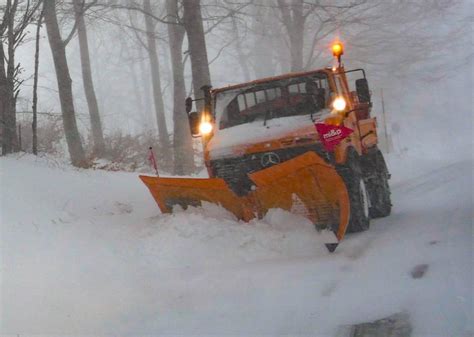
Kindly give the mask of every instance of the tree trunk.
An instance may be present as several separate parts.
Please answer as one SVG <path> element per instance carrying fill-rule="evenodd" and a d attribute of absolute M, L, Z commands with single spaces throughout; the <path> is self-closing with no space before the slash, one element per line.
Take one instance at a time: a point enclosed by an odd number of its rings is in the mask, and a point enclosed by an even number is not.
<path fill-rule="evenodd" d="M 136 70 L 135 72 L 135 67 L 134 62 L 130 61 L 128 62 L 127 62 L 129 69 L 129 75 L 130 75 L 132 79 L 133 89 L 134 87 L 135 104 L 138 114 L 140 118 L 140 123 L 143 127 L 143 131 L 147 129 L 147 120 L 143 106 L 143 101 L 140 88 L 140 84 L 138 80 Z"/>
<path fill-rule="evenodd" d="M 204 86 L 211 85 L 209 66 L 201 12 L 200 0 L 187 0 L 183 2 L 184 13 L 183 14 L 184 24 L 188 39 L 189 50 L 191 63 L 194 93 L 195 97 L 199 98 L 203 97 L 203 93 L 201 89 Z M 203 101 L 197 101 L 197 105 L 199 110 L 203 108 Z"/>
<path fill-rule="evenodd" d="M 43 13 L 41 13 L 38 19 L 36 32 L 35 51 L 34 72 L 33 95 L 32 110 L 33 114 L 32 129 L 32 151 L 35 156 L 38 152 L 37 129 L 37 99 L 38 101 L 37 92 L 38 81 L 39 61 L 40 32 L 41 26 L 42 21 Z"/>
<path fill-rule="evenodd" d="M 55 8 L 55 0 L 44 0 L 44 17 L 48 34 L 48 38 L 54 62 L 58 86 L 59 95 L 62 113 L 63 125 L 69 152 L 73 166 L 82 167 L 87 166 L 85 155 L 77 125 L 75 115 L 72 90 L 72 82 L 70 76 L 65 50 L 65 46 L 61 38 Z"/>
<path fill-rule="evenodd" d="M 180 25 L 176 24 L 168 24 L 169 44 L 172 65 L 173 81 L 173 110 L 174 132 L 173 136 L 174 154 L 174 173 L 180 175 L 191 173 L 194 169 L 194 156 L 192 138 L 190 131 L 188 120 L 184 107 L 184 102 L 186 93 L 185 91 L 184 68 L 182 58 L 182 48 L 185 32 L 184 28 Z M 173 22 L 178 23 L 178 11 L 177 0 L 167 0 L 167 8 L 168 20 Z"/>
<path fill-rule="evenodd" d="M 103 157 L 105 153 L 105 145 L 98 105 L 93 83 L 92 76 L 88 42 L 87 33 L 84 17 L 84 0 L 74 0 L 74 8 L 79 44 L 81 64 L 82 70 L 83 84 L 89 111 L 91 124 L 91 128 L 93 139 L 93 151 L 96 156 Z"/>
<path fill-rule="evenodd" d="M 306 18 L 303 14 L 303 0 L 291 0 L 291 4 L 289 4 L 284 0 L 278 0 L 278 6 L 280 10 L 283 22 L 289 38 L 291 57 L 291 71 L 303 71 L 303 56 L 304 34 L 304 27 Z"/>
<path fill-rule="evenodd" d="M 7 57 L 6 75 L 3 84 L 0 84 L 3 88 L 5 96 L 3 115 L 3 126 L 2 149 L 2 153 L 5 154 L 11 153 L 18 150 L 18 143 L 16 127 L 16 108 L 15 85 L 15 45 L 14 20 L 18 3 L 17 1 L 7 0 L 6 9 L 8 13 L 6 19 L 8 20 L 6 25 Z M 3 46 L 1 52 L 2 62 L 5 58 Z"/>
<path fill-rule="evenodd" d="M 252 28 L 254 32 L 254 49 L 252 54 L 254 60 L 253 67 L 257 78 L 272 76 L 275 74 L 275 69 L 273 60 L 274 50 L 271 39 L 272 30 L 271 28 L 272 24 L 269 9 L 265 5 L 265 0 L 259 0 L 257 3 L 258 7 L 252 21 Z M 281 54 L 281 51 L 277 52 Z"/>
<path fill-rule="evenodd" d="M 153 116 L 154 114 L 151 108 L 153 105 L 151 98 L 152 94 L 152 90 L 150 85 L 149 74 L 148 68 L 145 62 L 145 58 L 143 54 L 143 47 L 139 45 L 138 49 L 139 65 L 141 82 L 143 90 L 143 102 L 144 114 L 146 117 L 147 125 L 146 132 L 153 130 Z"/>
<path fill-rule="evenodd" d="M 5 55 L 4 54 L 3 43 L 0 43 L 0 131 L 2 150 L 2 154 L 7 154 L 5 146 L 6 140 L 6 133 L 5 135 L 7 112 L 8 101 L 7 81 L 6 74 L 4 64 Z"/>
<path fill-rule="evenodd" d="M 291 32 L 289 32 L 290 39 L 291 45 L 291 71 L 303 71 L 303 55 L 304 35 L 304 31 L 305 19 L 303 15 L 303 0 L 295 0 L 292 7 L 293 11 L 293 22 Z"/>
<path fill-rule="evenodd" d="M 166 124 L 166 120 L 164 112 L 164 108 L 160 78 L 159 61 L 156 46 L 153 19 L 150 15 L 145 14 L 145 21 L 147 36 L 147 49 L 149 57 L 151 72 L 155 109 L 158 126 L 159 138 L 162 152 L 161 154 L 163 159 L 167 161 L 171 160 L 171 151 L 169 141 L 169 136 Z M 144 0 L 144 11 L 151 14 L 152 12 L 150 0 Z"/>
<path fill-rule="evenodd" d="M 237 22 L 235 16 L 232 16 L 232 21 L 233 33 L 235 37 L 237 57 L 244 77 L 244 81 L 249 82 L 251 77 L 250 72 L 248 65 L 248 59 L 244 54 L 238 27 Z"/>

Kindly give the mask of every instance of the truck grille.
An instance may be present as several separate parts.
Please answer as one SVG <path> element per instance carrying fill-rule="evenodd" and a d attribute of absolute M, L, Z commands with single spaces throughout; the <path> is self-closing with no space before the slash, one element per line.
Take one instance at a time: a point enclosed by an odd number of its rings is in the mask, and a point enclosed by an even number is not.
<path fill-rule="evenodd" d="M 320 144 L 316 144 L 309 146 L 302 146 L 283 149 L 272 151 L 249 154 L 236 158 L 230 158 L 211 160 L 211 168 L 214 176 L 224 179 L 231 189 L 239 196 L 244 196 L 251 190 L 253 183 L 248 176 L 248 174 L 273 166 L 271 163 L 265 167 L 262 164 L 262 157 L 270 153 L 276 154 L 279 158 L 281 163 L 283 162 L 310 151 L 314 151 L 323 158 L 327 162 L 333 162 L 333 158 L 324 150 Z"/>

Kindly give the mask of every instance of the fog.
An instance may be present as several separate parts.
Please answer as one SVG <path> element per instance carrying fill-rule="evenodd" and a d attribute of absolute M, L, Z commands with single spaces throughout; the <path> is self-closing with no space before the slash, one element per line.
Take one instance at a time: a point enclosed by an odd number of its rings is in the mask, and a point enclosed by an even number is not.
<path fill-rule="evenodd" d="M 332 40 L 339 39 L 345 44 L 344 64 L 347 69 L 362 67 L 366 69 L 374 102 L 373 114 L 378 117 L 379 125 L 388 131 L 393 151 L 400 154 L 407 153 L 437 157 L 472 155 L 472 1 L 424 1 L 412 2 L 360 1 L 363 5 L 353 10 L 355 19 L 347 19 L 345 12 L 324 24 L 317 10 L 308 15 L 305 24 L 303 59 L 307 70 L 334 65 L 329 46 Z M 157 132 L 152 93 L 149 63 L 144 45 L 143 14 L 119 9 L 92 8 L 86 17 L 93 78 L 105 135 L 116 133 L 137 135 L 148 131 Z M 247 80 L 240 62 L 246 62 L 250 79 L 290 72 L 290 54 L 288 40 L 275 1 L 262 1 L 251 1 L 245 6 L 224 1 L 202 1 L 202 7 L 206 39 L 212 86 L 217 87 L 238 83 Z M 54 67 L 44 26 L 41 32 L 39 78 L 39 111 L 60 114 L 60 108 Z M 82 82 L 77 36 L 73 37 L 66 49 L 73 85 L 74 101 L 80 132 L 86 140 L 91 127 Z M 173 96 L 171 67 L 166 24 L 157 22 L 156 37 L 160 66 L 160 76 L 168 130 L 173 130 Z M 24 80 L 19 96 L 17 111 L 31 111 L 34 55 L 34 26 L 30 26 L 27 41 L 17 50 L 17 58 L 23 70 L 20 77 Z M 192 94 L 191 73 L 186 36 L 183 48 L 184 54 L 186 93 Z M 65 4 L 59 14 L 63 37 L 71 30 L 73 20 Z M 164 17 L 164 1 L 154 3 L 154 14 Z M 19 113 L 17 119 L 24 125 L 29 125 L 32 115 Z M 382 118 L 381 91 L 384 95 L 386 126 Z M 51 117 L 40 115 L 39 124 Z M 135 6 L 134 2 L 124 1 L 124 5 Z M 237 12 L 233 16 L 228 14 L 233 8 Z M 318 29 L 321 38 L 315 38 Z M 338 5 L 348 5 L 341 0 Z"/>
<path fill-rule="evenodd" d="M 21 24 L 27 0 L 0 0 L 0 60 L 0 114 L 0 333 L 20 334 L 189 335 L 342 336 L 341 329 L 361 337 L 354 327 L 392 325 L 399 335 L 424 336 L 472 336 L 472 283 L 473 33 L 473 0 L 42 0 L 26 25 L 16 44 L 8 33 Z M 360 100 L 350 112 L 342 98 L 328 95 L 328 90 L 289 89 L 295 82 L 262 92 L 262 102 L 254 95 L 252 104 L 236 110 L 242 123 L 218 128 L 204 151 L 199 137 L 191 139 L 184 97 L 203 98 L 202 85 L 218 88 L 271 76 L 335 67 L 337 63 L 330 49 L 335 40 L 344 43 L 342 62 L 346 70 L 361 68 L 367 73 L 381 154 L 377 149 L 371 119 L 357 124 L 356 109 L 363 110 L 367 101 Z M 39 34 L 38 117 L 38 149 L 36 157 L 32 127 L 36 24 L 43 8 L 44 20 Z M 326 117 L 348 116 L 344 123 L 360 128 L 333 153 L 324 140 L 333 130 L 352 132 Z M 81 36 L 86 30 L 91 73 L 100 121 L 94 116 Z M 313 114 L 318 113 L 332 131 L 315 135 Z M 305 103 L 308 96 L 313 99 L 310 113 L 289 101 L 294 97 Z M 271 103 L 254 115 L 265 115 L 263 123 L 248 111 L 267 100 Z M 308 83 L 324 89 L 325 78 L 316 74 Z M 329 110 L 333 97 L 343 101 L 344 108 Z M 209 110 L 210 100 L 200 100 L 192 108 Z M 7 14 L 13 4 L 19 4 L 13 21 Z M 367 149 L 359 157 L 350 147 Z"/>

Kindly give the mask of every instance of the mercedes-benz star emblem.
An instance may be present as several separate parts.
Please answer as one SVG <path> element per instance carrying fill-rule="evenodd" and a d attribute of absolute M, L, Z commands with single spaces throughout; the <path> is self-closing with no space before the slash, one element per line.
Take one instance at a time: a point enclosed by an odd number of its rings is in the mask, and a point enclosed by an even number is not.
<path fill-rule="evenodd" d="M 261 158 L 261 165 L 264 167 L 268 167 L 280 163 L 280 158 L 276 153 L 272 152 L 267 152 L 269 153 L 265 153 Z"/>

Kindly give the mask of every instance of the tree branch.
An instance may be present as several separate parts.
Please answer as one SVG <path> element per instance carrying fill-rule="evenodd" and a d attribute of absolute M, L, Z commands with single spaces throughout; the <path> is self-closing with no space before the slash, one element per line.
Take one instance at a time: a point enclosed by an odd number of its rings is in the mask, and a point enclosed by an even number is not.
<path fill-rule="evenodd" d="M 119 5 L 113 4 L 102 4 L 98 3 L 93 6 L 98 7 L 116 9 L 123 9 L 131 11 L 137 11 L 145 15 L 149 16 L 157 21 L 162 23 L 169 24 L 181 25 L 181 24 L 177 22 L 167 21 L 162 18 L 158 17 L 153 14 L 146 11 L 143 8 L 134 6 Z"/>
<path fill-rule="evenodd" d="M 66 46 L 67 46 L 70 41 L 71 41 L 75 34 L 77 29 L 77 25 L 78 23 L 76 18 L 74 21 L 74 24 L 71 30 L 66 39 L 63 40 L 63 45 Z M 83 8 L 79 14 L 81 16 L 83 16 L 85 12 L 97 3 L 97 0 L 94 0 L 86 6 L 85 5 L 85 0 L 83 0 L 82 5 Z"/>

